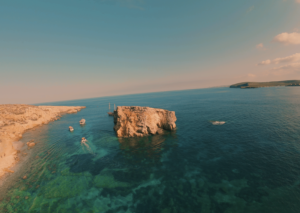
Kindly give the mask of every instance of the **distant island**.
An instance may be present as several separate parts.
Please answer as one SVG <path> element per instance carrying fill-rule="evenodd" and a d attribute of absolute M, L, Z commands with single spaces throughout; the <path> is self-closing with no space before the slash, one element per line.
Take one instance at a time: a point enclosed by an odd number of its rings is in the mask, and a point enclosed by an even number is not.
<path fill-rule="evenodd" d="M 262 82 L 244 82 L 231 85 L 230 88 L 239 88 L 243 89 L 254 88 L 267 87 L 284 86 L 300 86 L 300 80 L 288 80 L 286 81 L 280 81 Z"/>

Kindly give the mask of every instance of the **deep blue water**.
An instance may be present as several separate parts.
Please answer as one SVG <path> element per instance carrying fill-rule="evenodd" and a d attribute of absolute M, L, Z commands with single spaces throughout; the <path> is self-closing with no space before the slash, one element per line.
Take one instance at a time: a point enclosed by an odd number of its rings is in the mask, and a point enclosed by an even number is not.
<path fill-rule="evenodd" d="M 21 140 L 25 142 L 33 139 L 39 142 L 33 149 L 27 150 L 20 168 L 6 180 L 0 189 L 0 212 L 52 212 L 151 213 L 245 213 L 251 212 L 260 213 L 299 213 L 300 203 L 300 87 L 275 87 L 271 88 L 244 89 L 216 88 L 108 97 L 42 104 L 46 105 L 69 106 L 86 106 L 87 108 L 76 114 L 65 115 L 59 120 L 27 132 Z M 175 111 L 177 118 L 177 130 L 172 132 L 141 138 L 117 139 L 113 130 L 113 118 L 107 115 L 109 102 L 118 106 L 147 106 Z M 213 120 L 226 121 L 224 125 L 211 125 Z M 87 138 L 89 147 L 80 143 L 81 136 Z M 86 125 L 82 127 L 78 124 L 81 118 L 86 118 Z M 68 126 L 73 126 L 75 130 L 71 134 L 68 130 Z M 25 180 L 21 179 L 25 174 L 29 178 Z"/>

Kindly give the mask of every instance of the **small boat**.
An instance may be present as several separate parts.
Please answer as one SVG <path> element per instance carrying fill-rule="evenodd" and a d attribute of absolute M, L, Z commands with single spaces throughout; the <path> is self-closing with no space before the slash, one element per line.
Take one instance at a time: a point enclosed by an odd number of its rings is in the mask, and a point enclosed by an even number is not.
<path fill-rule="evenodd" d="M 69 126 L 69 130 L 70 132 L 74 131 L 74 128 L 71 126 Z"/>
<path fill-rule="evenodd" d="M 79 123 L 81 124 L 79 125 L 84 125 L 86 121 L 85 119 L 81 119 Z"/>
<path fill-rule="evenodd" d="M 108 115 L 110 116 L 114 116 L 114 112 L 111 112 L 110 111 L 110 102 L 109 105 L 109 110 Z M 115 103 L 114 105 L 114 110 L 115 112 Z"/>
<path fill-rule="evenodd" d="M 87 142 L 87 138 L 86 140 L 85 137 L 82 137 L 81 143 L 83 143 Z"/>
<path fill-rule="evenodd" d="M 221 125 L 225 124 L 225 121 L 212 121 L 211 123 L 214 125 Z"/>

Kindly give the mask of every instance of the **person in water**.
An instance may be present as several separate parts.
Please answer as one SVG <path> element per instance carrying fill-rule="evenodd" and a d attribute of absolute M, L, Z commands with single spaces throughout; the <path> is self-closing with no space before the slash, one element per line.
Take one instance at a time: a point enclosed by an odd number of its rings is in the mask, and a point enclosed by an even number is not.
<path fill-rule="evenodd" d="M 91 149 L 87 143 L 86 144 L 87 140 L 87 139 L 84 138 L 86 137 L 82 137 L 81 144 L 85 145 L 86 148 L 89 152 L 93 154 L 92 150 Z"/>

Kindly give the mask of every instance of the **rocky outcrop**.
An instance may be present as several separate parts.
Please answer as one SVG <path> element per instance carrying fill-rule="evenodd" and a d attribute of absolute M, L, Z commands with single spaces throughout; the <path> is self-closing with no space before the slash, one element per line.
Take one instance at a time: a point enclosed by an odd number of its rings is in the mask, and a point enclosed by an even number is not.
<path fill-rule="evenodd" d="M 50 122 L 59 119 L 63 114 L 70 113 L 75 113 L 86 107 L 53 106 L 39 106 L 16 104 L 7 104 L 5 105 L 0 105 L 0 177 L 6 172 L 10 171 L 9 168 L 15 163 L 17 158 L 16 155 L 17 151 L 14 147 L 13 141 L 17 141 L 21 138 L 23 133 L 27 130 Z M 36 144 L 31 141 L 26 143 L 28 147 L 32 147 Z"/>
<path fill-rule="evenodd" d="M 154 135 L 155 134 L 162 134 L 164 130 L 173 130 L 177 127 L 175 123 L 177 119 L 174 111 L 170 111 L 162 109 L 153 108 L 147 107 L 131 106 L 118 106 L 114 113 L 114 121 L 115 125 L 114 127 L 117 137 L 140 137 L 145 136 L 150 134 Z"/>
<path fill-rule="evenodd" d="M 32 147 L 36 145 L 37 144 L 31 141 L 26 143 L 28 147 Z"/>

